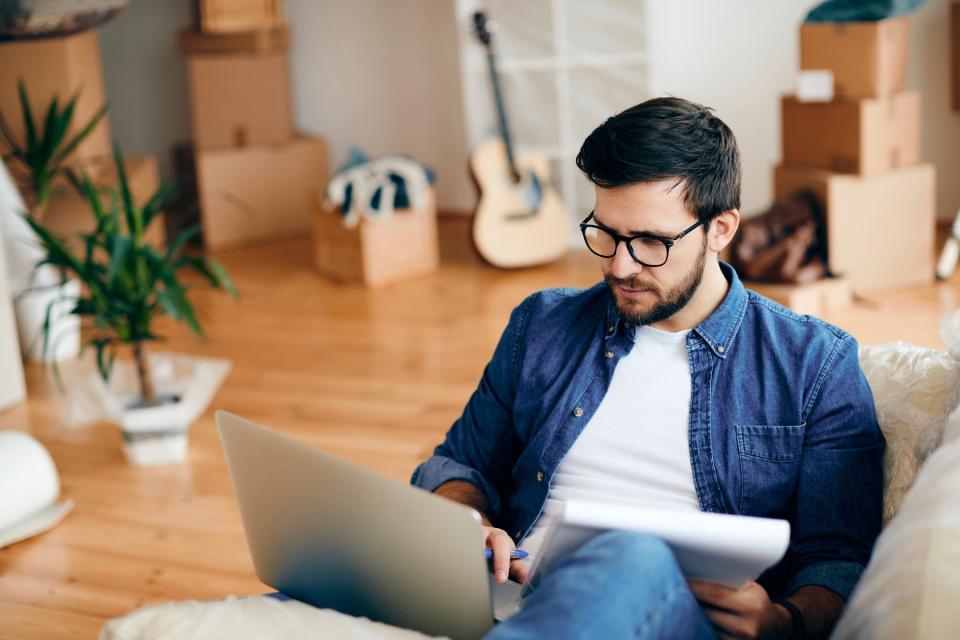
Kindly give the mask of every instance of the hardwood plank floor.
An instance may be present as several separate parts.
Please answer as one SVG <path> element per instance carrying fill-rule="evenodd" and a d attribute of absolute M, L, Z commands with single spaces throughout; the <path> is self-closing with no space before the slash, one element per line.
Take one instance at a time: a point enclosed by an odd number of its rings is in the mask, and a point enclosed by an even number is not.
<path fill-rule="evenodd" d="M 464 223 L 448 220 L 443 223 L 442 268 L 434 275 L 374 290 L 328 283 L 313 271 L 307 239 L 288 240 L 220 254 L 244 295 L 239 302 L 198 289 L 195 297 L 209 340 L 199 344 L 184 329 L 165 322 L 166 349 L 230 358 L 235 367 L 210 409 L 191 430 L 189 461 L 180 465 L 148 469 L 132 467 L 123 458 L 119 433 L 107 423 L 80 429 L 65 428 L 58 418 L 56 395 L 39 366 L 28 367 L 30 402 L 0 415 L 0 427 L 27 430 L 47 446 L 59 466 L 64 494 L 75 499 L 77 508 L 52 532 L 0 551 L 0 638 L 95 638 L 103 622 L 139 606 L 177 599 L 214 599 L 230 594 L 254 594 L 268 590 L 254 576 L 212 416 L 214 407 L 235 412 L 403 482 L 439 441 L 471 393 L 512 308 L 533 290 L 557 285 L 586 286 L 598 281 L 599 266 L 593 257 L 576 251 L 554 265 L 510 273 L 480 265 L 469 246 Z M 900 339 L 937 348 L 939 317 L 959 306 L 960 275 L 945 283 L 881 294 L 825 318 L 851 331 L 864 345 Z"/>

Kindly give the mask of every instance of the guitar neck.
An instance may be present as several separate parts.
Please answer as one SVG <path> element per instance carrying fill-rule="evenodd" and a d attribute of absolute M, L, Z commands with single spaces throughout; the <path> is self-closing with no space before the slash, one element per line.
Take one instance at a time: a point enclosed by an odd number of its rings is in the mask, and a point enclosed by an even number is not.
<path fill-rule="evenodd" d="M 491 81 L 498 118 L 498 123 L 500 134 L 505 146 L 511 177 L 515 182 L 519 182 L 520 178 L 520 174 L 516 166 L 512 142 L 498 75 L 496 68 L 496 61 L 494 52 L 491 46 L 487 44 L 487 59 Z"/>

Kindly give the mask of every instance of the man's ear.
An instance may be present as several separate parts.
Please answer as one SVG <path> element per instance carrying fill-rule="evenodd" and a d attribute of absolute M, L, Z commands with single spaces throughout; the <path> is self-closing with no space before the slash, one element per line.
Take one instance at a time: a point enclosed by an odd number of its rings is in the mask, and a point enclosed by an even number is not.
<path fill-rule="evenodd" d="M 736 208 L 722 212 L 712 220 L 708 232 L 708 249 L 714 252 L 719 253 L 725 249 L 732 240 L 739 227 L 740 221 L 740 212 Z"/>

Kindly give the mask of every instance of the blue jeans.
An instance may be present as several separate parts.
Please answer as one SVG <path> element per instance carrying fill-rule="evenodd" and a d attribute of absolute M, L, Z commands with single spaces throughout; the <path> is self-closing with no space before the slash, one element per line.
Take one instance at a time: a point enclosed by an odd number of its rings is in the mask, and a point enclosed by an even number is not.
<path fill-rule="evenodd" d="M 689 589 L 671 550 L 662 540 L 645 534 L 613 531 L 596 536 L 560 562 L 545 575 L 519 612 L 497 626 L 486 636 L 486 640 L 512 640 L 542 638 L 618 638 L 690 640 L 715 639 L 717 634 Z"/>

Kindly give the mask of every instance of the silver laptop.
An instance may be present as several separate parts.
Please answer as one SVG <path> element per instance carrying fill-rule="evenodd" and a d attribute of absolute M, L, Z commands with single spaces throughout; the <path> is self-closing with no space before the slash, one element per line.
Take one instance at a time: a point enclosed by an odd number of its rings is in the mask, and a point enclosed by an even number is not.
<path fill-rule="evenodd" d="M 453 639 L 479 638 L 491 629 L 495 617 L 500 620 L 517 610 L 521 587 L 517 583 L 497 584 L 492 581 L 482 550 L 479 516 L 474 510 L 410 486 L 398 483 L 223 411 L 217 411 L 216 418 L 257 576 L 266 584 L 291 597 L 313 605 Z"/>

